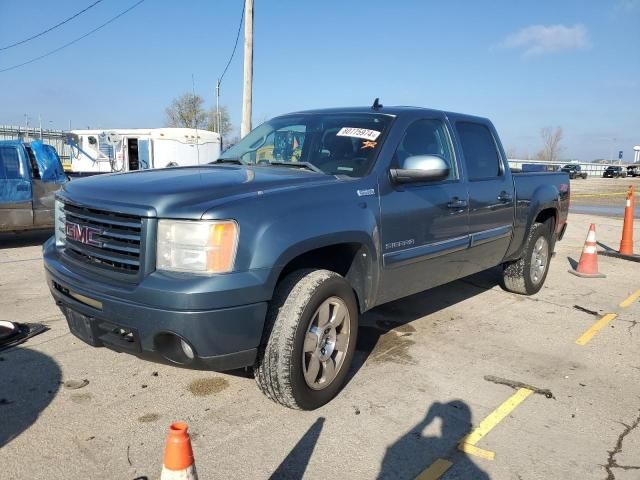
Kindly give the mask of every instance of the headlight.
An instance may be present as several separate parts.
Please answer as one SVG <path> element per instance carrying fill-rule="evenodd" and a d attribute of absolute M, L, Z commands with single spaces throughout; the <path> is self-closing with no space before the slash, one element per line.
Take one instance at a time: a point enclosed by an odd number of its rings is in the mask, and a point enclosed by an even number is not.
<path fill-rule="evenodd" d="M 64 203 L 56 199 L 54 206 L 54 231 L 56 246 L 65 246 L 66 236 L 65 229 L 66 217 L 64 207 Z"/>
<path fill-rule="evenodd" d="M 238 224 L 233 220 L 211 221 L 159 220 L 157 234 L 157 258 L 156 263 L 157 269 L 162 270 L 211 274 L 228 272 L 232 270 L 236 253 L 238 238 Z"/>

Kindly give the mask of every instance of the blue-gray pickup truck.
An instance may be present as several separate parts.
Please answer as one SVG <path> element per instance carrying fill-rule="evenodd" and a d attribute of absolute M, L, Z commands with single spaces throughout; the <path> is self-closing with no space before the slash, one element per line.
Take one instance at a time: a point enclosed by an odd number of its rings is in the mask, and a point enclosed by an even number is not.
<path fill-rule="evenodd" d="M 43 247 L 48 286 L 76 336 L 89 344 L 183 367 L 221 371 L 252 366 L 257 384 L 269 398 L 290 408 L 315 409 L 332 399 L 343 385 L 353 358 L 360 314 L 374 307 L 500 265 L 506 291 L 529 295 L 537 293 L 545 281 L 554 245 L 565 232 L 569 201 L 568 173 L 512 173 L 495 128 L 489 120 L 473 116 L 412 107 L 383 107 L 376 102 L 374 106 L 306 111 L 277 117 L 259 126 L 210 165 L 98 176 L 68 183 L 57 195 L 55 235 Z"/>

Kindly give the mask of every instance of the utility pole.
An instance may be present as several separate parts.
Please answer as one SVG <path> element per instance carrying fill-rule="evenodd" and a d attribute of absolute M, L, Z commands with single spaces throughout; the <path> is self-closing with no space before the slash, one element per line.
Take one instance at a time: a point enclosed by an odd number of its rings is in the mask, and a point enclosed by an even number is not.
<path fill-rule="evenodd" d="M 243 103 L 241 129 L 241 137 L 246 136 L 251 130 L 252 104 L 252 93 L 253 61 L 253 0 L 245 0 L 245 32 L 244 55 L 244 69 L 243 92 Z"/>

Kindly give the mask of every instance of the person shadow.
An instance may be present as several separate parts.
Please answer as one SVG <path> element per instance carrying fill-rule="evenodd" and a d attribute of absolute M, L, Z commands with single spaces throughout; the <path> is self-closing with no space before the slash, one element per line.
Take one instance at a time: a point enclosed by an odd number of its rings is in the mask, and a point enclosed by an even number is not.
<path fill-rule="evenodd" d="M 383 480 L 415 479 L 439 458 L 453 463 L 442 477 L 442 479 L 489 480 L 489 475 L 478 467 L 465 453 L 458 450 L 457 446 L 459 442 L 472 428 L 472 417 L 470 407 L 461 400 L 454 400 L 447 403 L 436 402 L 431 405 L 424 418 L 404 435 L 387 448 L 377 479 Z M 436 419 L 440 419 L 440 435 L 425 435 L 425 429 L 434 430 L 432 425 Z"/>
<path fill-rule="evenodd" d="M 62 372 L 60 367 L 54 359 L 43 353 L 26 348 L 13 347 L 0 353 L 0 448 L 8 444 L 35 423 L 41 414 L 55 397 L 60 387 L 62 379 Z"/>

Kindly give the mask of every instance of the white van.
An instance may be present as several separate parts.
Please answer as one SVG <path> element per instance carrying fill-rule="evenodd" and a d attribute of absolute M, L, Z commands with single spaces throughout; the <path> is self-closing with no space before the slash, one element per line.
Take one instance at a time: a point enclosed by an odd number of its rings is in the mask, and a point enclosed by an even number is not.
<path fill-rule="evenodd" d="M 71 161 L 65 164 L 65 171 L 71 174 L 84 175 L 129 171 L 152 168 L 162 168 L 172 166 L 185 166 L 203 164 L 215 161 L 220 156 L 221 140 L 218 133 L 205 130 L 185 128 L 158 128 L 152 129 L 75 130 L 68 133 L 67 141 L 71 147 Z"/>

